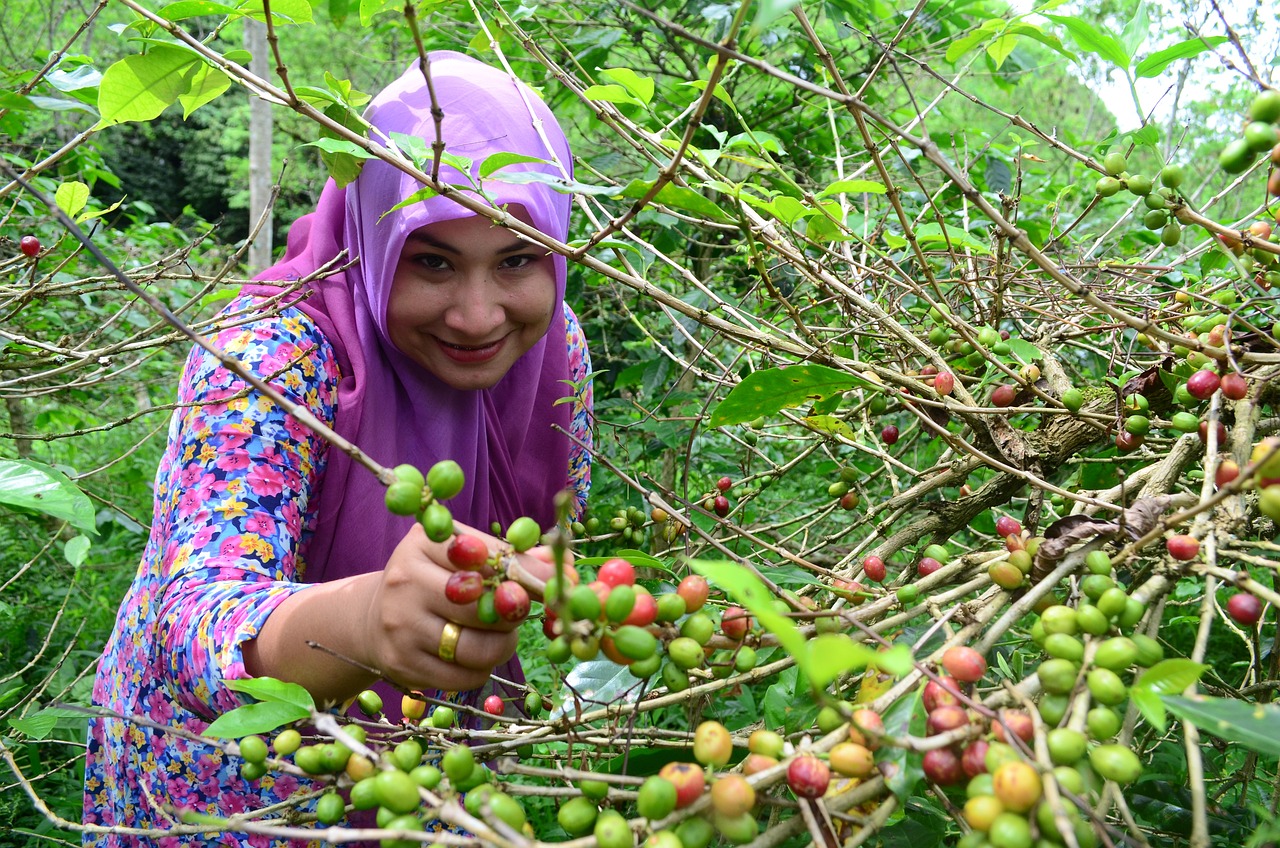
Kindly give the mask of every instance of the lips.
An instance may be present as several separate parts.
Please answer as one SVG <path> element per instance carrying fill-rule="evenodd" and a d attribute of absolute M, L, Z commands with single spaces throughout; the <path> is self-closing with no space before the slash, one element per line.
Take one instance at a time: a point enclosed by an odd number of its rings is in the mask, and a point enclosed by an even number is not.
<path fill-rule="evenodd" d="M 459 363 L 468 364 L 488 361 L 499 354 L 505 344 L 506 336 L 496 341 L 482 345 L 459 345 L 447 342 L 439 338 L 435 339 L 443 353 L 450 359 Z"/>

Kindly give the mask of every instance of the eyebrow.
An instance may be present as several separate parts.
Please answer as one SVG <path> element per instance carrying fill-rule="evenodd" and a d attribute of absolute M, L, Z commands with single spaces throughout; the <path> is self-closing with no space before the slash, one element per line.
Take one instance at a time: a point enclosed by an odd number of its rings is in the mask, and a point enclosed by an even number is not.
<path fill-rule="evenodd" d="M 415 232 L 408 235 L 406 242 L 419 242 L 456 255 L 462 253 L 459 249 L 445 242 L 440 241 L 425 233 Z M 497 250 L 497 255 L 503 255 L 513 253 L 532 248 L 534 245 L 528 242 L 517 240 L 508 246 Z"/>

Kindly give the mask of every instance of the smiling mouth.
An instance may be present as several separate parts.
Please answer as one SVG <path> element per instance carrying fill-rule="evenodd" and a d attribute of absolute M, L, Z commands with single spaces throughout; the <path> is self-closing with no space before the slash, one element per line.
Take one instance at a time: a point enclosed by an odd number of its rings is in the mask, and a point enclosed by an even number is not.
<path fill-rule="evenodd" d="M 453 361 L 464 364 L 483 362 L 492 358 L 498 354 L 502 348 L 506 337 L 481 345 L 463 345 L 451 343 L 437 338 L 436 340 L 444 354 Z"/>

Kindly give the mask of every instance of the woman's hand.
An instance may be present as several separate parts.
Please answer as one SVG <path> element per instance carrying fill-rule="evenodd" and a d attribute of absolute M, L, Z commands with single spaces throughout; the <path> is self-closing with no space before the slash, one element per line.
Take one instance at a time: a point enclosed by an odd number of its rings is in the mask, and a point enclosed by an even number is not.
<path fill-rule="evenodd" d="M 456 568 L 449 562 L 446 543 L 431 542 L 416 523 L 396 548 L 386 566 L 364 616 L 369 665 L 381 670 L 389 679 L 407 687 L 468 690 L 485 684 L 493 668 L 507 661 L 516 651 L 519 623 L 502 620 L 489 625 L 478 620 L 476 604 L 456 605 L 445 596 L 445 585 Z M 515 569 L 542 584 L 555 572 L 550 549 L 543 548 L 515 555 Z M 482 538 L 492 554 L 508 546 L 487 534 L 457 523 L 455 531 Z"/>

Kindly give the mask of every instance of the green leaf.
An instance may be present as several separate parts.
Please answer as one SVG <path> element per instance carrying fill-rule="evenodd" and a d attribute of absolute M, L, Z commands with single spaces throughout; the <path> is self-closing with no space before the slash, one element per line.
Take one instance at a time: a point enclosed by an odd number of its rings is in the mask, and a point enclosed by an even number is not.
<path fill-rule="evenodd" d="M 94 510 L 91 502 L 81 489 L 62 473 L 44 464 L 27 460 L 0 460 L 0 503 L 24 510 L 45 514 L 67 521 L 84 534 L 97 535 Z"/>
<path fill-rule="evenodd" d="M 600 75 L 622 86 L 645 106 L 651 102 L 655 89 L 655 85 L 652 79 L 641 76 L 629 68 L 612 68 L 600 70 Z"/>
<path fill-rule="evenodd" d="M 293 24 L 310 23 L 313 19 L 311 6 L 308 0 L 270 0 L 271 20 L 276 24 Z M 246 14 L 253 19 L 265 22 L 266 18 L 263 0 L 251 0 L 239 9 L 242 14 Z"/>
<path fill-rule="evenodd" d="M 867 645 L 854 642 L 852 638 L 846 634 L 836 633 L 819 634 L 807 643 L 808 654 L 805 666 L 815 686 L 823 689 L 839 677 L 852 671 L 862 669 L 876 661 L 876 651 Z"/>
<path fill-rule="evenodd" d="M 581 95 L 587 100 L 617 103 L 633 105 L 643 108 L 648 104 L 629 93 L 623 86 L 615 84 L 589 86 Z"/>
<path fill-rule="evenodd" d="M 373 154 L 354 142 L 344 139 L 325 137 L 302 145 L 316 147 L 327 153 L 343 153 L 359 159 L 367 159 L 376 158 Z"/>
<path fill-rule="evenodd" d="M 986 52 L 994 62 L 998 70 L 1017 46 L 1018 36 L 1012 33 L 1004 33 L 991 42 L 986 48 Z"/>
<path fill-rule="evenodd" d="M 310 693 L 301 685 L 268 677 L 259 677 L 225 681 L 227 688 L 263 702 L 274 702 L 287 704 L 310 713 L 315 707 L 315 702 Z"/>
<path fill-rule="evenodd" d="M 206 16 L 228 16 L 236 14 L 236 8 L 207 0 L 181 0 L 164 6 L 158 11 L 159 16 L 166 20 L 175 22 L 195 17 Z"/>
<path fill-rule="evenodd" d="M 833 183 L 816 196 L 819 200 L 831 195 L 840 193 L 857 194 L 862 193 L 885 194 L 887 190 L 883 184 L 877 181 L 857 179 L 840 180 Z"/>
<path fill-rule="evenodd" d="M 1064 26 L 1075 43 L 1086 52 L 1095 54 L 1123 69 L 1128 69 L 1131 57 L 1114 33 L 1104 27 L 1099 28 L 1080 18 L 1072 16 L 1045 15 L 1045 17 Z"/>
<path fill-rule="evenodd" d="M 579 700 L 589 701 L 588 707 L 616 703 L 636 703 L 645 688 L 626 666 L 617 664 L 605 658 L 577 663 L 565 678 L 562 699 L 549 716 L 552 721 L 572 711 Z"/>
<path fill-rule="evenodd" d="M 1006 343 L 1010 348 L 1012 354 L 1024 364 L 1030 364 L 1039 359 L 1043 359 L 1045 355 L 1043 351 L 1034 345 L 1016 337 L 1011 337 Z"/>
<path fill-rule="evenodd" d="M 438 193 L 429 187 L 423 187 L 413 193 L 408 197 L 385 212 L 378 218 L 379 222 L 389 214 L 406 207 L 433 197 Z"/>
<path fill-rule="evenodd" d="M 818 415 L 804 418 L 804 423 L 816 431 L 830 435 L 838 435 L 850 441 L 856 441 L 856 435 L 850 426 L 845 422 L 831 415 Z"/>
<path fill-rule="evenodd" d="M 154 45 L 148 53 L 127 57 L 107 68 L 99 87 L 98 108 L 103 122 L 110 124 L 134 121 L 148 121 L 160 115 L 166 108 L 189 90 L 188 72 L 202 60 L 184 49 L 162 45 Z"/>
<path fill-rule="evenodd" d="M 958 59 L 969 52 L 978 45 L 991 37 L 991 32 L 979 29 L 953 41 L 949 46 L 946 52 L 945 57 L 948 62 L 953 63 Z"/>
<path fill-rule="evenodd" d="M 650 568 L 659 570 L 667 574 L 673 574 L 672 569 L 664 562 L 640 550 L 623 548 L 615 550 L 606 555 L 591 557 L 576 557 L 573 564 L 577 567 L 592 567 L 597 566 L 610 559 L 617 557 L 625 559 L 638 568 Z"/>
<path fill-rule="evenodd" d="M 654 198 L 655 202 L 700 216 L 727 222 L 731 217 L 711 201 L 692 189 L 666 182 Z M 638 199 L 644 197 L 650 190 L 656 181 L 633 180 L 620 192 L 621 196 Z"/>
<path fill-rule="evenodd" d="M 776 20 L 791 10 L 794 6 L 798 4 L 799 0 L 759 0 L 756 14 L 749 31 L 748 38 L 755 37 Z"/>
<path fill-rule="evenodd" d="M 879 750 L 876 758 L 879 763 L 891 763 L 895 766 L 886 778 L 886 784 L 903 803 L 913 794 L 915 787 L 923 777 L 922 753 L 902 747 L 884 745 Z M 907 736 L 924 737 L 926 730 L 926 717 L 921 698 L 923 687 L 915 687 L 912 691 L 895 701 L 883 714 L 885 730 L 888 735 L 903 737 Z"/>
<path fill-rule="evenodd" d="M 268 733 L 295 722 L 307 719 L 311 716 L 311 712 L 283 702 L 271 702 L 250 704 L 236 708 L 220 716 L 205 730 L 204 735 L 214 738 L 240 738 L 248 735 Z"/>
<path fill-rule="evenodd" d="M 915 231 L 917 241 L 922 245 L 941 243 L 950 244 L 953 249 L 966 248 L 984 254 L 990 254 L 990 245 L 977 239 L 962 229 L 955 227 L 944 228 L 937 221 L 919 226 Z"/>
<path fill-rule="evenodd" d="M 1156 77 L 1171 64 L 1179 60 L 1193 57 L 1210 50 L 1229 40 L 1227 36 L 1215 36 L 1204 39 L 1196 38 L 1185 40 L 1149 55 L 1135 66 L 1135 76 L 1139 78 Z"/>
<path fill-rule="evenodd" d="M 1133 56 L 1145 41 L 1150 29 L 1150 20 L 1145 0 L 1139 0 L 1136 9 L 1126 22 L 1121 36 L 1121 40 L 1128 55 Z"/>
<path fill-rule="evenodd" d="M 485 179 L 498 170 L 514 164 L 533 163 L 545 163 L 549 160 L 538 157 L 508 152 L 500 152 L 491 155 L 481 162 L 478 171 L 479 179 Z"/>
<path fill-rule="evenodd" d="M 86 536 L 82 535 L 78 535 L 67 541 L 64 547 L 64 556 L 68 563 L 75 567 L 79 567 L 84 561 L 92 544 L 90 539 Z"/>
<path fill-rule="evenodd" d="M 710 419 L 710 427 L 716 427 L 746 422 L 761 416 L 773 414 L 784 408 L 795 408 L 809 401 L 823 399 L 835 393 L 847 391 L 857 386 L 877 388 L 865 379 L 821 365 L 806 364 L 782 368 L 760 370 L 750 374 L 734 387 L 713 412 Z"/>
<path fill-rule="evenodd" d="M 1181 719 L 1194 722 L 1199 730 L 1231 742 L 1235 742 L 1254 752 L 1272 758 L 1280 758 L 1280 706 L 1273 704 L 1253 704 L 1241 700 L 1200 696 L 1187 697 L 1163 696 L 1165 707 Z"/>
<path fill-rule="evenodd" d="M 183 107 L 183 117 L 184 121 L 194 111 L 224 93 L 231 85 L 231 78 L 221 70 L 202 62 L 194 70 L 189 79 L 188 91 L 179 95 L 179 101 Z"/>
<path fill-rule="evenodd" d="M 359 13 L 360 24 L 363 29 L 369 27 L 374 17 L 388 10 L 398 10 L 402 6 L 395 0 L 360 0 Z"/>
<path fill-rule="evenodd" d="M 60 723 L 66 724 L 67 719 L 77 720 L 79 724 L 83 724 L 87 718 L 84 714 L 70 709 L 55 707 L 49 707 L 22 718 L 11 718 L 8 722 L 9 726 L 32 740 L 42 740 L 47 738 Z"/>
<path fill-rule="evenodd" d="M 713 92 L 713 96 L 723 102 L 736 112 L 737 109 L 728 93 L 721 84 L 717 84 Z M 708 80 L 695 80 L 689 82 L 683 83 L 684 86 L 691 87 L 700 92 L 705 90 Z"/>
<path fill-rule="evenodd" d="M 746 567 L 732 562 L 722 561 L 692 560 L 689 564 L 694 571 L 702 575 L 750 612 L 765 630 L 773 634 L 785 651 L 791 655 L 804 670 L 809 658 L 804 637 L 799 633 L 794 623 L 775 609 L 773 593 Z"/>
<path fill-rule="evenodd" d="M 516 172 L 498 172 L 491 178 L 496 181 L 517 184 L 537 183 L 546 185 L 555 191 L 568 194 L 582 194 L 588 196 L 617 196 L 621 191 L 620 187 L 588 184 L 566 179 L 547 173 L 532 171 L 520 171 Z"/>
<path fill-rule="evenodd" d="M 58 207 L 69 217 L 73 218 L 86 206 L 90 193 L 89 187 L 85 183 L 76 181 L 62 183 L 57 189 L 55 195 L 55 201 Z"/>
<path fill-rule="evenodd" d="M 1162 732 L 1166 729 L 1165 707 L 1159 696 L 1181 693 L 1199 680 L 1208 666 L 1181 658 L 1165 660 L 1146 670 L 1130 688 L 1130 697 L 1147 720 Z"/>

